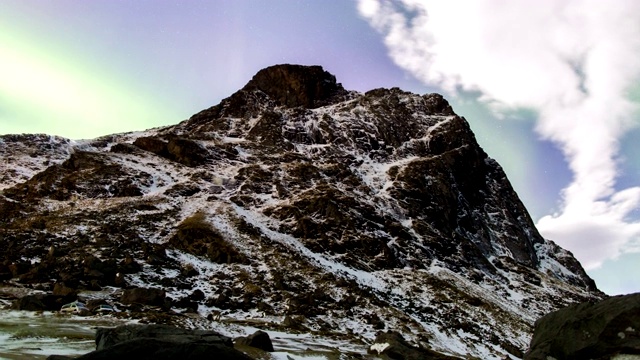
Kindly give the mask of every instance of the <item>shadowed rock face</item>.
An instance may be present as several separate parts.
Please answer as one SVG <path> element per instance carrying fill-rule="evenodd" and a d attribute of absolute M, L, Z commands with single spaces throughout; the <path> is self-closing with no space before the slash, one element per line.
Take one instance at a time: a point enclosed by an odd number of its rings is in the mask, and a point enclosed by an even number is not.
<path fill-rule="evenodd" d="M 272 66 L 261 70 L 247 83 L 243 90 L 250 91 L 256 89 L 263 92 L 280 105 L 288 107 L 296 107 L 300 106 L 308 108 L 314 108 L 327 103 L 328 99 L 337 94 L 346 92 L 341 84 L 336 83 L 335 76 L 326 71 L 320 66 L 306 66 L 285 64 Z"/>
<path fill-rule="evenodd" d="M 591 359 L 597 360 L 614 359 L 635 359 L 640 358 L 640 293 L 613 297 L 597 303 L 583 303 L 558 310 L 547 315 L 538 320 L 535 325 L 534 335 L 529 350 L 525 356 L 524 360 L 546 360 L 552 358 L 559 360 L 568 360 Z"/>

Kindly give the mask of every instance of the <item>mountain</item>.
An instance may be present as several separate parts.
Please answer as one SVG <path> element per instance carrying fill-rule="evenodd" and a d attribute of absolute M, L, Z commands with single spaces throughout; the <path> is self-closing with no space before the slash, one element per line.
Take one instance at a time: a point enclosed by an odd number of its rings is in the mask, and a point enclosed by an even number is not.
<path fill-rule="evenodd" d="M 58 294 L 89 290 L 102 293 L 125 309 L 152 322 L 151 310 L 124 296 L 137 288 L 162 289 L 155 313 L 191 313 L 190 326 L 212 326 L 222 313 L 223 320 L 308 333 L 350 344 L 349 351 L 362 351 L 381 330 L 396 330 L 409 341 L 443 353 L 483 358 L 520 358 L 528 346 L 534 321 L 548 312 L 576 302 L 604 297 L 571 253 L 541 237 L 499 164 L 480 148 L 466 120 L 456 114 L 444 98 L 437 94 L 417 95 L 397 89 L 376 89 L 363 93 L 345 90 L 335 77 L 318 66 L 277 65 L 259 71 L 242 89 L 215 105 L 174 126 L 77 141 L 46 135 L 6 135 L 1 137 L 0 247 L 4 249 L 0 280 Z"/>

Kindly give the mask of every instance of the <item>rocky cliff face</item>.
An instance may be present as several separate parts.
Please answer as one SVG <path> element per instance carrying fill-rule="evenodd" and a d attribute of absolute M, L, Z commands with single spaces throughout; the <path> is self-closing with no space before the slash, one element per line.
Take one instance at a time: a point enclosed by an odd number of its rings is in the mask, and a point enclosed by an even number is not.
<path fill-rule="evenodd" d="M 561 306 L 603 296 L 571 254 L 540 236 L 500 166 L 480 148 L 465 119 L 457 116 L 440 94 L 417 95 L 397 89 L 375 89 L 363 94 L 345 90 L 332 75 L 317 66 L 278 65 L 261 70 L 238 93 L 176 125 L 137 133 L 117 134 L 83 142 L 36 135 L 2 136 L 0 150 L 6 162 L 0 198 L 0 247 L 6 249 L 0 271 L 2 278 L 47 288 L 61 283 L 73 289 L 113 289 L 143 286 L 161 288 L 166 292 L 165 308 L 202 314 L 223 312 L 228 318 L 243 319 L 259 315 L 265 326 L 281 326 L 370 344 L 379 330 L 396 330 L 416 344 L 454 355 L 470 355 L 482 358 L 521 357 L 530 339 L 533 322 L 542 315 Z"/>

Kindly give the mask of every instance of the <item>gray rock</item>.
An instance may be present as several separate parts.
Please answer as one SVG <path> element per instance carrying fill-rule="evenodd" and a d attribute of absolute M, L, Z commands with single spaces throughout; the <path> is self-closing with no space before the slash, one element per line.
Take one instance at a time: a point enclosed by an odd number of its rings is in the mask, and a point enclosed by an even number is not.
<path fill-rule="evenodd" d="M 244 345 L 253 347 L 269 352 L 273 352 L 274 350 L 272 342 L 268 333 L 260 330 L 259 330 L 254 333 L 248 336 L 244 337 L 240 337 L 236 339 L 236 344 L 240 345 Z"/>
<path fill-rule="evenodd" d="M 32 295 L 28 295 L 13 301 L 12 306 L 11 304 L 11 309 L 15 310 L 38 311 L 42 311 L 46 309 L 45 305 L 39 297 Z"/>
<path fill-rule="evenodd" d="M 32 295 L 27 295 L 19 299 L 14 300 L 10 308 L 14 310 L 39 311 L 57 311 L 66 303 L 76 300 L 76 296 L 60 296 L 49 294 L 36 294 Z"/>
<path fill-rule="evenodd" d="M 609 359 L 613 356 L 625 354 L 640 355 L 640 293 L 613 297 L 596 303 L 583 303 L 567 307 L 548 314 L 537 321 L 530 347 L 524 358 L 526 360 L 546 360 L 552 358 L 557 360 L 590 359 Z"/>
<path fill-rule="evenodd" d="M 194 330 L 184 329 L 166 325 L 132 325 L 125 325 L 114 328 L 98 328 L 96 331 L 96 350 L 100 350 L 115 346 L 120 343 L 141 338 L 150 338 L 177 343 L 198 343 L 217 344 L 229 347 L 233 347 L 232 339 L 210 330 Z"/>
<path fill-rule="evenodd" d="M 168 360 L 172 359 L 189 360 L 208 360 L 212 359 L 221 360 L 251 360 L 251 357 L 233 348 L 221 343 L 215 343 L 204 341 L 177 341 L 155 338 L 146 338 L 142 337 L 118 343 L 110 347 L 98 350 L 84 355 L 76 359 L 88 360 L 125 359 L 148 360 Z"/>

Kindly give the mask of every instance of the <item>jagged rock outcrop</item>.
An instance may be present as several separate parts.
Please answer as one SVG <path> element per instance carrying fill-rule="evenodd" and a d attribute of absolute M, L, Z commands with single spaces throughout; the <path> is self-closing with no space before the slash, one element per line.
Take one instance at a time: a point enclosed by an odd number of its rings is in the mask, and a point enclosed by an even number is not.
<path fill-rule="evenodd" d="M 551 358 L 558 360 L 567 360 L 590 359 L 596 360 L 619 359 L 631 359 L 640 358 L 640 293 L 612 297 L 596 303 L 588 302 L 570 306 L 551 313 L 536 321 L 533 337 L 529 349 L 524 358 L 526 360 L 547 360 Z"/>
<path fill-rule="evenodd" d="M 307 66 L 286 64 L 269 67 L 259 71 L 247 84 L 243 89 L 245 91 L 252 91 L 257 90 L 262 92 L 279 105 L 292 108 L 296 107 L 315 108 L 328 103 L 332 97 L 338 96 L 346 93 L 342 85 L 336 82 L 335 76 L 326 71 L 321 66 Z"/>
<path fill-rule="evenodd" d="M 174 126 L 77 142 L 45 137 L 5 137 L 0 146 L 14 168 L 30 167 L 29 175 L 4 177 L 0 199 L 0 248 L 5 249 L 2 260 L 12 277 L 26 284 L 63 282 L 78 290 L 109 286 L 161 288 L 167 295 L 161 306 L 202 314 L 263 314 L 271 326 L 370 343 L 376 331 L 397 330 L 411 344 L 449 354 L 491 358 L 519 355 L 528 345 L 534 320 L 552 310 L 580 301 L 603 297 L 573 255 L 540 235 L 500 166 L 480 148 L 466 120 L 457 115 L 441 94 L 417 95 L 397 89 L 375 89 L 365 93 L 346 90 L 322 67 L 279 65 L 261 70 L 247 85 L 218 104 Z M 29 157 L 31 140 L 36 149 L 51 147 L 56 156 L 50 163 Z M 137 314 L 141 304 L 117 298 L 123 307 Z M 281 318 L 298 319 L 288 327 Z M 84 264 L 89 254 L 99 260 Z M 348 335 L 335 329 L 350 329 Z"/>

